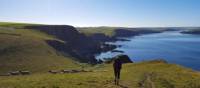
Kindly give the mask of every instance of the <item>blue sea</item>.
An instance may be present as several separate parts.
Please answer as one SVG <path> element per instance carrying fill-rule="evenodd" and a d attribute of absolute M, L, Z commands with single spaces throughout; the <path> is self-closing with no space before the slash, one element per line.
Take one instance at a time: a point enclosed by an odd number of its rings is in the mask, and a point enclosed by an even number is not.
<path fill-rule="evenodd" d="M 181 65 L 185 67 L 191 68 L 195 70 L 200 70 L 200 35 L 187 34 L 183 34 L 179 32 L 181 31 L 169 31 L 161 33 L 148 34 L 126 38 L 127 39 L 131 40 L 129 41 L 123 41 L 109 42 L 109 43 L 117 45 L 121 45 L 123 46 L 119 47 L 115 49 L 118 50 L 124 51 L 124 54 L 128 55 L 131 59 L 132 61 L 137 62 L 149 60 L 158 59 L 163 59 L 169 62 L 169 63 L 173 63 Z M 102 54 L 96 56 L 96 58 L 100 59 L 115 56 L 122 53 L 112 52 L 107 52 L 105 53 L 100 53 Z"/>

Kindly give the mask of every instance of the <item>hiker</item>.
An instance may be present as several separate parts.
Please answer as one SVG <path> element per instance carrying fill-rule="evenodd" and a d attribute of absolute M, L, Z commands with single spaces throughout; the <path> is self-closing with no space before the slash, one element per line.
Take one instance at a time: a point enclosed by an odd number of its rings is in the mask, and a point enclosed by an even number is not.
<path fill-rule="evenodd" d="M 115 78 L 114 82 L 115 80 L 115 85 L 119 85 L 120 74 L 121 66 L 122 68 L 122 63 L 120 59 L 115 59 L 113 65 Z"/>

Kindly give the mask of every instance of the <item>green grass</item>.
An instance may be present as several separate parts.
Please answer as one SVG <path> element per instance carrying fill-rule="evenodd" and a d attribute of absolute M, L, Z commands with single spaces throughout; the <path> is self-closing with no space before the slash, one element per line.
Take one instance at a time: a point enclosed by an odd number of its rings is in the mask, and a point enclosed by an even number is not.
<path fill-rule="evenodd" d="M 200 86 L 200 73 L 192 71 L 192 70 L 176 65 L 172 64 L 168 64 L 159 62 L 141 62 L 143 63 L 127 64 L 123 65 L 123 67 L 121 75 L 120 86 L 115 86 L 113 82 L 113 74 L 112 65 L 110 64 L 102 65 L 98 68 L 92 68 L 96 70 L 93 72 L 80 73 L 68 74 L 48 74 L 50 73 L 35 74 L 28 76 L 19 76 L 1 77 L 0 80 L 0 88 L 121 88 L 125 87 L 132 88 L 152 88 L 153 85 L 156 88 L 199 88 Z M 139 83 L 143 83 L 144 87 L 140 87 Z M 149 74 L 149 78 L 148 81 L 145 77 Z"/>
<path fill-rule="evenodd" d="M 162 32 L 166 30 L 166 28 L 133 28 L 119 27 L 80 27 L 76 29 L 80 30 L 78 31 L 85 34 L 86 35 L 90 36 L 94 34 L 100 33 L 105 35 L 111 37 L 117 36 L 116 30 L 119 29 L 129 32 L 138 33 L 142 33 L 142 31 L 147 31 L 156 32 L 154 33 L 158 32 Z"/>
<path fill-rule="evenodd" d="M 43 25 L 41 24 L 36 24 L 28 23 L 24 23 L 10 22 L 0 22 L 0 27 L 9 27 L 13 28 L 22 29 L 26 26 L 40 25 Z"/>
<path fill-rule="evenodd" d="M 75 58 L 69 56 L 67 57 L 62 56 L 61 54 L 48 45 L 45 41 L 48 40 L 53 40 L 62 41 L 57 39 L 53 36 L 43 33 L 39 31 L 27 29 L 12 29 L 12 30 L 4 28 L 2 30 L 0 27 L 0 67 L 1 65 L 0 73 L 3 74 L 4 74 L 10 71 L 21 70 L 27 70 L 33 72 L 45 72 L 49 70 L 58 69 L 62 69 L 79 68 L 79 64 L 78 66 L 75 61 L 71 60 Z"/>
<path fill-rule="evenodd" d="M 33 24 L 13 23 L 0 23 L 0 74 L 4 74 L 10 71 L 21 70 L 27 70 L 31 71 L 31 75 L 23 76 L 0 76 L 0 88 L 127 88 L 125 87 L 132 88 L 200 88 L 200 73 L 187 68 L 182 67 L 178 65 L 172 64 L 168 64 L 160 62 L 145 62 L 130 64 L 124 64 L 122 70 L 121 77 L 120 86 L 115 86 L 113 82 L 113 73 L 112 64 L 103 64 L 92 67 L 90 65 L 78 63 L 72 60 L 75 58 L 69 56 L 65 57 L 48 45 L 45 41 L 48 40 L 54 40 L 61 41 L 52 36 L 39 31 L 23 29 L 25 25 L 31 25 Z M 78 73 L 70 74 L 51 74 L 46 72 L 49 70 L 74 69 L 80 69 L 80 64 L 88 67 L 84 69 L 91 69 L 95 72 Z M 94 30 L 86 29 L 88 34 L 97 33 L 104 33 L 108 36 L 113 36 L 115 28 L 111 27 L 108 30 L 107 27 L 102 27 L 100 28 L 94 28 Z M 17 30 L 14 29 L 17 28 Z"/>
<path fill-rule="evenodd" d="M 105 36 L 110 36 L 110 37 L 115 35 L 114 29 L 115 31 L 116 27 L 85 27 L 83 28 L 78 28 L 78 29 L 80 32 L 85 34 L 89 36 L 96 33 L 101 33 L 107 35 Z"/>

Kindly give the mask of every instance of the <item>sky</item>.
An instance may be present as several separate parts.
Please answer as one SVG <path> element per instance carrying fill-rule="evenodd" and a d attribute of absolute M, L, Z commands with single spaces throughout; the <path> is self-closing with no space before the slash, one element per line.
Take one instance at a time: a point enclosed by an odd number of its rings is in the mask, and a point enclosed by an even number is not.
<path fill-rule="evenodd" d="M 200 0 L 0 0 L 0 22 L 22 22 L 31 23 L 54 24 L 62 24 L 77 26 L 81 27 L 102 26 L 130 27 L 169 27 L 192 26 L 200 26 Z"/>

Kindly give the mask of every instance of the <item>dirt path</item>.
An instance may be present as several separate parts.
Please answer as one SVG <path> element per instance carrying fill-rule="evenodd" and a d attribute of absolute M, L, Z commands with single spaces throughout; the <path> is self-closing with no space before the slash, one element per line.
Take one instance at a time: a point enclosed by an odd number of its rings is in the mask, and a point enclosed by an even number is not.
<path fill-rule="evenodd" d="M 145 74 L 145 76 L 144 80 L 142 80 L 139 84 L 140 88 L 156 88 L 154 82 L 152 80 L 153 74 L 151 73 L 152 74 L 147 73 L 149 74 Z"/>
<path fill-rule="evenodd" d="M 127 82 L 121 81 L 120 81 L 119 85 L 115 85 L 113 80 L 108 80 L 110 81 L 106 81 L 102 88 L 130 88 L 126 85 L 128 84 L 124 84 Z"/>

